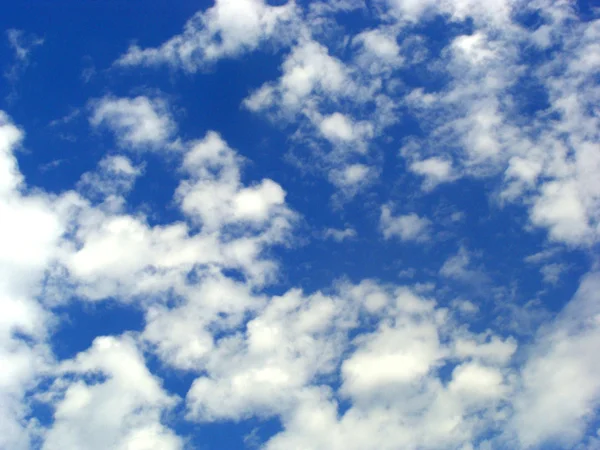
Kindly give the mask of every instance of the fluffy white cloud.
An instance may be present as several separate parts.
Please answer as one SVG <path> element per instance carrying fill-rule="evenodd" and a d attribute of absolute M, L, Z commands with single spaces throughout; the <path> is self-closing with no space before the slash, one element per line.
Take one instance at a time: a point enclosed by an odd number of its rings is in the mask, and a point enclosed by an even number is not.
<path fill-rule="evenodd" d="M 423 183 L 423 189 L 430 190 L 439 184 L 454 180 L 452 164 L 449 160 L 438 157 L 433 157 L 420 161 L 414 161 L 409 167 L 410 170 L 415 173 L 424 177 L 425 179 Z"/>
<path fill-rule="evenodd" d="M 42 450 L 88 448 L 92 449 L 163 450 L 183 449 L 183 441 L 161 423 L 161 413 L 167 408 L 174 406 L 177 400 L 162 390 L 159 380 L 150 374 L 132 337 L 97 337 L 90 348 L 71 359 L 62 362 L 57 369 L 60 376 L 53 384 L 49 397 L 54 405 L 53 424 L 45 434 Z"/>
<path fill-rule="evenodd" d="M 540 330 L 536 342 L 529 352 L 529 357 L 522 370 L 522 391 L 514 398 L 515 414 L 512 418 L 510 430 L 516 434 L 519 445 L 524 448 L 536 448 L 547 442 L 553 442 L 565 447 L 572 447 L 582 438 L 600 403 L 600 382 L 597 375 L 600 371 L 598 359 L 594 356 L 600 343 L 600 312 L 599 308 L 600 278 L 599 273 L 592 272 L 583 279 L 575 296 L 559 316 L 555 322 Z"/>
<path fill-rule="evenodd" d="M 415 23 L 423 19 L 427 19 L 435 15 L 447 16 L 450 20 L 461 21 L 471 18 L 478 25 L 508 26 L 514 9 L 521 4 L 515 0 L 492 0 L 485 2 L 478 0 L 452 0 L 441 2 L 433 0 L 377 0 L 377 3 L 387 6 L 388 13 L 401 22 Z"/>
<path fill-rule="evenodd" d="M 393 390 L 395 385 L 409 384 L 419 380 L 427 374 L 441 356 L 437 334 L 437 326 L 430 324 L 421 326 L 401 327 L 397 329 L 384 324 L 377 331 L 373 336 L 362 336 L 360 340 L 362 346 L 342 365 L 342 372 L 344 379 L 344 392 L 356 399 L 366 396 L 376 396 L 383 392 Z"/>
<path fill-rule="evenodd" d="M 274 221 L 277 215 L 283 220 L 291 214 L 285 207 L 285 193 L 279 185 L 271 180 L 265 179 L 255 186 L 242 187 L 240 181 L 240 159 L 215 132 L 211 132 L 201 141 L 196 142 L 185 156 L 183 167 L 193 178 L 188 182 L 181 184 L 176 194 L 180 200 L 183 211 L 200 222 L 206 231 L 212 231 L 226 225 L 238 222 L 260 226 L 269 221 Z"/>
<path fill-rule="evenodd" d="M 402 61 L 400 57 L 400 48 L 394 35 L 389 35 L 377 29 L 363 32 L 356 36 L 355 40 L 363 45 L 365 49 L 372 53 L 378 57 L 388 61 L 397 63 Z"/>
<path fill-rule="evenodd" d="M 338 169 L 334 169 L 330 172 L 329 177 L 333 184 L 340 188 L 348 194 L 352 194 L 363 184 L 367 183 L 374 174 L 372 169 L 366 165 L 358 163 L 355 163 Z"/>
<path fill-rule="evenodd" d="M 266 84 L 249 96 L 244 103 L 251 111 L 258 111 L 279 104 L 285 114 L 296 113 L 301 110 L 314 93 L 322 93 L 333 97 L 343 95 L 347 95 L 352 92 L 353 86 L 349 77 L 348 70 L 340 60 L 331 55 L 326 47 L 313 40 L 303 39 L 295 46 L 282 64 L 283 74 L 277 84 Z"/>
<path fill-rule="evenodd" d="M 15 247 L 3 246 L 2 259 L 2 300 L 5 311 L 16 311 L 0 320 L 0 349 L 9 369 L 0 377 L 2 445 L 27 449 L 29 437 L 38 434 L 45 449 L 64 448 L 181 449 L 184 443 L 162 421 L 164 413 L 174 407 L 179 399 L 165 392 L 159 379 L 148 371 L 141 348 L 154 353 L 166 366 L 195 373 L 197 377 L 185 398 L 189 421 L 238 420 L 254 416 L 280 418 L 284 429 L 265 443 L 265 448 L 362 449 L 376 444 L 377 448 L 469 448 L 493 435 L 482 448 L 498 448 L 508 442 L 525 449 L 555 438 L 570 446 L 584 434 L 589 412 L 598 406 L 600 388 L 596 380 L 597 298 L 599 276 L 590 273 L 574 299 L 558 318 L 541 331 L 521 364 L 512 358 L 517 349 L 516 341 L 487 330 L 478 334 L 456 321 L 464 316 L 464 306 L 444 307 L 417 288 L 383 285 L 373 281 L 339 283 L 327 293 L 307 293 L 294 289 L 275 297 L 260 292 L 253 280 L 261 266 L 260 248 L 280 242 L 293 217 L 284 202 L 283 190 L 271 180 L 244 187 L 240 181 L 241 159 L 215 132 L 187 145 L 180 167 L 184 180 L 176 197 L 190 222 L 151 227 L 143 216 L 125 214 L 122 204 L 133 180 L 143 172 L 120 154 L 102 160 L 97 171 L 84 176 L 81 185 L 101 200 L 94 205 L 81 193 L 68 192 L 58 199 L 40 194 L 26 196 L 18 190 L 23 183 L 12 153 L 22 134 L 6 117 L 0 131 L 3 152 L 0 166 L 10 177 L 2 194 L 2 208 L 13 207 L 1 229 Z M 43 271 L 54 259 L 64 265 L 82 300 L 117 296 L 124 300 L 143 293 L 146 324 L 142 333 L 97 338 L 89 349 L 55 365 L 44 341 L 50 312 L 35 300 Z M 47 429 L 23 426 L 27 405 L 22 398 L 41 372 L 55 378 L 49 389 L 35 395 L 53 408 L 53 422 Z M 464 280 L 480 272 L 471 265 L 471 254 L 463 248 L 440 269 L 443 276 Z M 392 235 L 415 240 L 423 231 L 394 217 L 387 206 Z M 19 232 L 28 229 L 20 214 L 47 225 L 37 239 L 19 244 Z M 219 195 L 219 205 L 196 200 L 183 207 L 188 194 L 206 189 Z M 239 268 L 247 277 L 235 281 L 222 273 L 225 268 Z M 160 298 L 168 290 L 179 298 L 175 304 Z M 554 255 L 540 254 L 529 259 L 541 263 Z M 10 332 L 16 330 L 30 337 L 23 341 Z M 242 264 L 231 255 L 245 255 Z M 21 309 L 9 308 L 14 298 Z"/>
<path fill-rule="evenodd" d="M 414 213 L 404 215 L 394 216 L 389 206 L 384 206 L 381 208 L 380 227 L 385 239 L 397 237 L 403 241 L 427 241 L 429 237 L 431 223 L 428 219 L 420 217 Z"/>
<path fill-rule="evenodd" d="M 369 124 L 354 124 L 345 116 L 339 113 L 335 113 L 325 117 L 324 117 L 319 126 L 321 132 L 328 140 L 337 141 L 352 141 L 361 138 L 362 135 L 368 135 L 371 131 Z"/>
<path fill-rule="evenodd" d="M 89 120 L 91 125 L 95 127 L 105 126 L 113 132 L 120 146 L 127 148 L 141 149 L 148 148 L 163 148 L 169 145 L 176 127 L 170 115 L 167 103 L 159 98 L 151 99 L 144 96 L 140 96 L 133 98 L 125 98 L 105 97 L 91 103 L 92 113 Z"/>
<path fill-rule="evenodd" d="M 406 288 L 388 290 L 371 282 L 364 282 L 359 285 L 345 287 L 344 296 L 358 302 L 379 319 L 374 331 L 359 334 L 354 340 L 350 354 L 344 355 L 341 367 L 342 385 L 339 393 L 350 402 L 350 407 L 341 410 L 336 397 L 326 390 L 304 391 L 296 407 L 283 415 L 285 429 L 266 443 L 267 449 L 300 448 L 326 449 L 395 448 L 469 448 L 481 431 L 504 419 L 507 412 L 502 403 L 512 389 L 505 365 L 514 353 L 515 343 L 494 337 L 486 342 L 486 337 L 473 335 L 455 327 L 446 309 L 438 307 L 434 301 L 420 297 Z M 448 381 L 438 378 L 438 369 L 457 359 L 463 362 L 455 367 Z M 472 342 L 472 348 L 456 354 L 452 342 Z"/>
<path fill-rule="evenodd" d="M 84 192 L 87 197 L 94 199 L 115 199 L 125 194 L 130 191 L 134 184 L 136 179 L 143 173 L 143 166 L 134 166 L 130 159 L 122 155 L 112 155 L 103 158 L 99 163 L 97 171 L 83 174 L 77 186 L 80 192 Z"/>
<path fill-rule="evenodd" d="M 124 192 L 111 191 L 99 208 L 94 208 L 84 197 L 77 200 L 72 221 L 72 240 L 64 241 L 61 259 L 80 295 L 95 300 L 115 295 L 130 299 L 143 293 L 148 294 L 169 290 L 174 286 L 185 286 L 187 274 L 195 268 L 225 267 L 238 269 L 258 283 L 263 283 L 271 274 L 275 264 L 260 258 L 263 247 L 283 241 L 294 220 L 294 214 L 285 206 L 283 189 L 271 180 L 264 180 L 255 186 L 243 187 L 240 181 L 240 159 L 216 133 L 209 133 L 204 140 L 191 143 L 180 168 L 189 176 L 181 182 L 174 195 L 176 200 L 189 222 L 178 222 L 160 226 L 150 226 L 145 216 L 125 214 L 122 210 Z M 139 172 L 123 156 L 101 161 L 99 174 L 84 177 L 85 182 L 93 181 L 91 192 L 106 191 L 106 179 L 110 180 L 110 189 L 126 189 Z M 115 182 L 115 172 L 120 178 L 121 184 Z M 193 227 L 199 227 L 201 232 L 192 232 Z"/>
<path fill-rule="evenodd" d="M 14 153 L 23 136 L 23 132 L 16 127 L 5 113 L 0 110 L 0 217 L 0 311 L 0 357 L 2 364 L 0 376 L 0 448 L 28 449 L 30 441 L 38 432 L 35 422 L 27 418 L 29 403 L 25 398 L 26 393 L 34 387 L 40 376 L 52 363 L 52 356 L 46 341 L 49 326 L 52 318 L 50 312 L 36 299 L 43 291 L 44 270 L 54 257 L 59 238 L 65 227 L 58 210 L 51 200 L 43 195 L 22 193 L 25 187 L 23 178 L 19 171 Z"/>
<path fill-rule="evenodd" d="M 19 186 L 22 181 L 22 177 L 17 166 L 16 159 L 13 154 L 14 149 L 20 142 L 23 136 L 23 132 L 12 123 L 7 115 L 2 111 L 0 114 L 0 175 L 0 193 L 5 197 L 14 193 L 15 189 Z"/>
<path fill-rule="evenodd" d="M 253 415 L 266 416 L 284 412 L 294 407 L 299 397 L 305 396 L 305 391 L 311 391 L 310 383 L 319 375 L 331 374 L 336 367 L 336 361 L 343 349 L 344 331 L 354 323 L 352 305 L 345 305 L 342 299 L 328 297 L 319 293 L 306 297 L 299 290 L 293 290 L 280 297 L 273 298 L 257 316 L 247 323 L 245 333 L 239 333 L 227 339 L 222 339 L 206 363 L 207 375 L 197 379 L 188 393 L 187 402 L 190 409 L 190 417 L 201 420 L 225 418 L 237 419 Z"/>
<path fill-rule="evenodd" d="M 135 45 L 131 46 L 126 53 L 119 58 L 115 64 L 122 67 L 169 65 L 173 67 L 193 72 L 220 58 L 236 56 L 244 51 L 253 50 L 268 38 L 280 39 L 282 34 L 288 33 L 296 15 L 296 7 L 293 1 L 281 6 L 272 6 L 263 0 L 217 0 L 215 5 L 203 12 L 198 13 L 186 23 L 183 33 L 170 39 L 159 47 L 143 49 Z"/>
<path fill-rule="evenodd" d="M 308 143 L 313 150 L 306 164 L 313 167 L 315 158 L 328 174 L 329 180 L 342 191 L 343 195 L 350 196 L 369 183 L 377 170 L 368 159 L 370 143 L 387 126 L 396 120 L 392 112 L 394 105 L 386 96 L 380 93 L 381 83 L 377 80 L 366 80 L 353 64 L 344 62 L 319 41 L 302 36 L 281 64 L 282 74 L 278 81 L 265 83 L 244 100 L 244 106 L 255 113 L 264 113 L 275 124 L 294 121 L 298 129 L 293 140 L 302 147 Z M 367 104 L 372 105 L 373 110 L 356 118 L 356 111 L 361 109 Z M 363 155 L 364 160 L 356 162 L 356 154 Z"/>

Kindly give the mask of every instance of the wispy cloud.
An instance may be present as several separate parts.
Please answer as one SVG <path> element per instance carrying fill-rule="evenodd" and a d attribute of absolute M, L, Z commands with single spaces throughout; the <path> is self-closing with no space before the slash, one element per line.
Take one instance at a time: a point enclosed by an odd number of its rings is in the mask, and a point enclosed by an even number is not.
<path fill-rule="evenodd" d="M 9 46 L 13 52 L 14 60 L 4 71 L 4 76 L 11 87 L 11 91 L 8 95 L 8 100 L 12 100 L 17 97 L 16 85 L 24 71 L 30 66 L 31 62 L 30 54 L 34 48 L 43 45 L 44 39 L 33 34 L 29 34 L 22 30 L 15 29 L 11 28 L 6 31 L 6 36 Z"/>

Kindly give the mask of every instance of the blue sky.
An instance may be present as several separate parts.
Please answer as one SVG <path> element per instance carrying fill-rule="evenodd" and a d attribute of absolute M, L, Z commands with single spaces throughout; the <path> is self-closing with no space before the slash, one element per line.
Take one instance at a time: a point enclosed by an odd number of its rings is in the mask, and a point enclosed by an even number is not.
<path fill-rule="evenodd" d="M 600 7 L 591 1 L 522 0 L 349 0 L 311 1 L 219 0 L 212 2 L 25 0 L 2 7 L 0 112 L 0 449 L 89 450 L 264 449 L 268 450 L 461 449 L 600 449 L 600 276 L 598 256 L 600 237 Z"/>

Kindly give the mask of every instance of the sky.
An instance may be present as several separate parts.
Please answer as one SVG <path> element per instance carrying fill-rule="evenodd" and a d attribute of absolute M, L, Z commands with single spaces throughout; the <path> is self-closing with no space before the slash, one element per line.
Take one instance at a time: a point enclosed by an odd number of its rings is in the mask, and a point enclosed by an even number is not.
<path fill-rule="evenodd" d="M 1 6 L 0 65 L 0 450 L 174 450 L 197 449 L 336 450 L 391 450 L 600 449 L 600 5 L 591 0 L 228 0 L 204 1 L 176 0 L 22 0 Z"/>

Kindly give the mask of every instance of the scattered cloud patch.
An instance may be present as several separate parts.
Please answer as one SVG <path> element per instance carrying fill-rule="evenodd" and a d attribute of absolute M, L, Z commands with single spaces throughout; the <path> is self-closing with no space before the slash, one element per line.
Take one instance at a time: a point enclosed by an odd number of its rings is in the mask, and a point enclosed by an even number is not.
<path fill-rule="evenodd" d="M 238 56 L 244 52 L 254 50 L 267 39 L 277 39 L 289 32 L 289 28 L 295 22 L 296 8 L 293 2 L 278 6 L 272 6 L 263 0 L 218 0 L 215 5 L 203 12 L 198 13 L 186 23 L 183 33 L 172 38 L 157 48 L 141 48 L 134 44 L 114 64 L 118 66 L 128 68 L 139 66 L 152 66 L 167 65 L 190 72 L 194 72 L 219 59 Z"/>
<path fill-rule="evenodd" d="M 431 221 L 425 218 L 421 217 L 414 213 L 403 215 L 394 216 L 389 206 L 384 206 L 381 208 L 380 227 L 385 239 L 390 239 L 396 237 L 403 241 L 411 241 L 422 242 L 430 239 L 430 231 Z"/>
<path fill-rule="evenodd" d="M 11 67 L 5 71 L 4 76 L 11 83 L 15 83 L 23 72 L 30 64 L 30 52 L 36 47 L 43 45 L 44 39 L 32 34 L 29 34 L 22 30 L 11 28 L 6 31 L 6 36 L 9 46 L 13 52 L 15 61 Z"/>
<path fill-rule="evenodd" d="M 151 99 L 144 96 L 131 98 L 104 97 L 91 103 L 91 114 L 88 122 L 94 127 L 105 127 L 113 132 L 119 145 L 125 148 L 140 149 L 148 148 L 153 149 L 163 149 L 169 145 L 176 128 L 175 124 L 170 114 L 166 101 L 159 98 Z"/>
<path fill-rule="evenodd" d="M 448 160 L 436 157 L 432 157 L 421 161 L 416 161 L 410 164 L 409 169 L 416 174 L 424 177 L 423 189 L 427 191 L 431 190 L 441 183 L 453 181 L 456 178 L 453 174 L 452 164 Z"/>
<path fill-rule="evenodd" d="M 325 239 L 331 239 L 337 242 L 343 242 L 344 240 L 356 238 L 357 234 L 356 230 L 352 228 L 338 229 L 332 228 L 328 228 L 324 231 L 323 235 Z"/>

